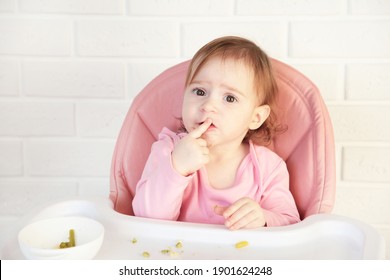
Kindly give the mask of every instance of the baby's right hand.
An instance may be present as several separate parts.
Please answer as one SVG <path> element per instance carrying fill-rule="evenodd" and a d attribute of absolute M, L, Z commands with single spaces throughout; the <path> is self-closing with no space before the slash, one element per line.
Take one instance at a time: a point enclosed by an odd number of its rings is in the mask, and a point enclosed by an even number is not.
<path fill-rule="evenodd" d="M 172 163 L 175 170 L 183 176 L 187 176 L 197 171 L 198 170 L 209 161 L 209 150 L 207 146 L 207 141 L 201 137 L 207 130 L 212 123 L 211 119 L 207 119 L 207 120 L 194 130 L 180 140 L 176 145 L 172 153 Z"/>

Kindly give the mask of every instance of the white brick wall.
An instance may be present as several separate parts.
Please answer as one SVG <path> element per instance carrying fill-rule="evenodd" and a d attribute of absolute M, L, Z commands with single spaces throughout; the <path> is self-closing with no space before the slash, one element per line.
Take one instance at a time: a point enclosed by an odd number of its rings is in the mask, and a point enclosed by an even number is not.
<path fill-rule="evenodd" d="M 21 17 L 23 16 L 11 17 L 6 16 L 0 20 L 0 54 L 26 55 L 49 56 L 66 56 L 70 54 L 71 46 L 71 33 L 72 25 L 71 21 L 62 19 L 49 19 L 29 18 Z"/>
<path fill-rule="evenodd" d="M 308 24 L 306 20 L 292 22 L 290 25 L 290 56 L 300 58 L 388 58 L 390 55 L 390 39 L 389 35 L 390 25 L 390 20 L 386 19 L 371 20 L 365 19 L 346 19 L 342 20 L 334 19 L 317 20 Z"/>
<path fill-rule="evenodd" d="M 2 101 L 0 104 L 0 136 L 33 136 L 37 137 L 42 136 L 70 136 L 75 134 L 74 121 L 74 106 L 71 102 L 45 101 L 39 101 L 35 100 L 31 101 L 21 101 L 17 99 L 13 101 Z"/>
<path fill-rule="evenodd" d="M 168 67 L 191 57 L 200 46 L 218 36 L 230 34 L 248 37 L 263 47 L 271 56 L 291 64 L 312 79 L 319 87 L 328 106 L 334 124 L 337 152 L 337 199 L 334 213 L 356 218 L 371 224 L 384 235 L 388 244 L 387 255 L 390 259 L 390 0 L 127 0 L 0 0 L 0 228 L 26 214 L 33 207 L 58 199 L 81 195 L 93 195 L 108 196 L 108 180 L 111 157 L 117 135 L 132 98 L 157 74 Z"/>
<path fill-rule="evenodd" d="M 114 62 L 68 61 L 51 61 L 49 62 L 35 61 L 33 62 L 25 62 L 22 66 L 22 73 L 23 81 L 22 94 L 35 97 L 41 96 L 50 97 L 74 97 L 97 98 L 121 98 L 125 95 L 124 84 L 124 64 Z"/>

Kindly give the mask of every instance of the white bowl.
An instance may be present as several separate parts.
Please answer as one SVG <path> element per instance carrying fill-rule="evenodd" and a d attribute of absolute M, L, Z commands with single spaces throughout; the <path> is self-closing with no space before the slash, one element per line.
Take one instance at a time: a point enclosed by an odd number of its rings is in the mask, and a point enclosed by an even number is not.
<path fill-rule="evenodd" d="M 102 244 L 104 235 L 104 229 L 103 225 L 95 220 L 89 218 L 76 216 L 69 216 L 67 217 L 60 217 L 41 220 L 34 222 L 26 226 L 19 232 L 18 239 L 20 248 L 24 256 L 28 259 L 39 259 L 43 260 L 54 259 L 91 259 L 95 257 L 99 250 Z M 60 243 L 69 241 L 69 229 L 74 229 L 75 234 L 76 246 L 62 249 L 59 248 Z"/>

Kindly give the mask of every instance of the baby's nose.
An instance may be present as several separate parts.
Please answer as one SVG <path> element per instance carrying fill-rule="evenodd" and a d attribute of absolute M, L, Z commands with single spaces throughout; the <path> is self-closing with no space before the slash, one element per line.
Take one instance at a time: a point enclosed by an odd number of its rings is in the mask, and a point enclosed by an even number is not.
<path fill-rule="evenodd" d="M 216 112 L 217 110 L 216 101 L 211 98 L 208 98 L 202 105 L 202 111 L 209 112 Z"/>

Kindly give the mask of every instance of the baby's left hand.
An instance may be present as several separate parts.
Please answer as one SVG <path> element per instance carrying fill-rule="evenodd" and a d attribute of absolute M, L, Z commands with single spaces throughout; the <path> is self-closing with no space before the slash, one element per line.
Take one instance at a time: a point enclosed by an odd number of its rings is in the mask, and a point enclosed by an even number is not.
<path fill-rule="evenodd" d="M 225 207 L 216 205 L 214 211 L 216 214 L 221 215 L 225 218 L 225 226 L 231 230 L 246 229 L 252 229 L 261 227 L 265 226 L 266 223 L 263 211 L 258 202 L 246 197 L 245 197 L 238 200 L 229 206 Z"/>

